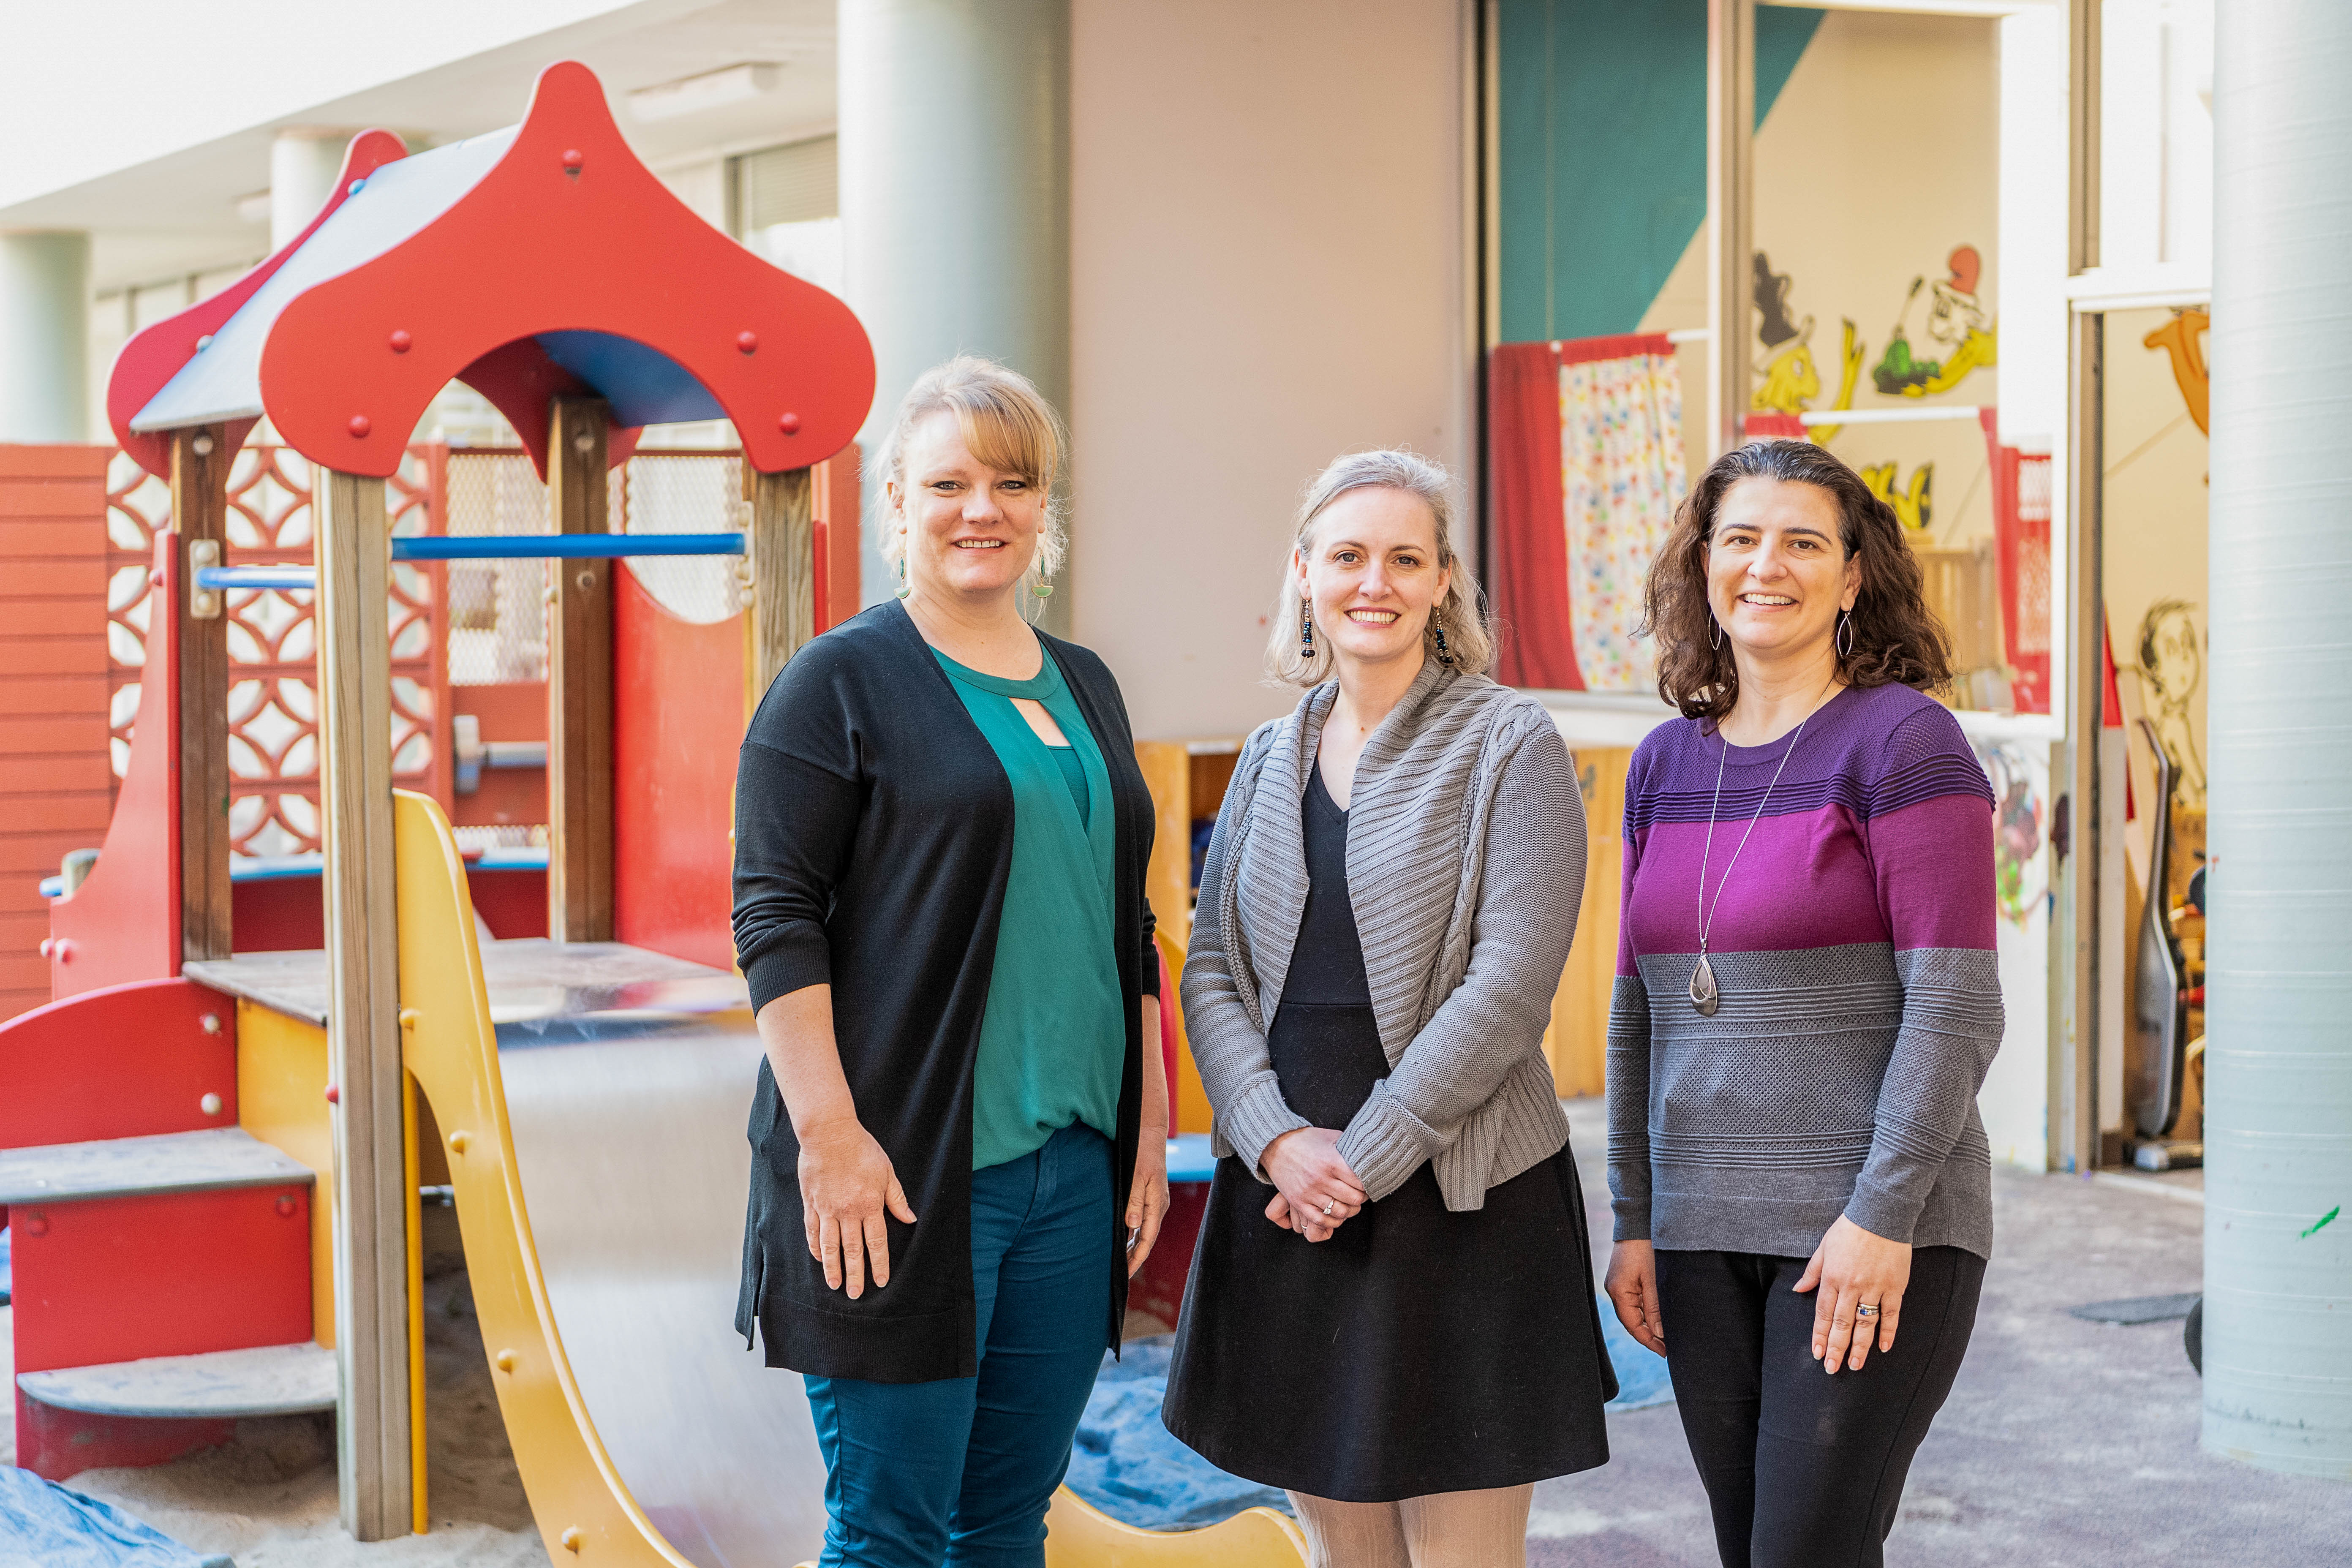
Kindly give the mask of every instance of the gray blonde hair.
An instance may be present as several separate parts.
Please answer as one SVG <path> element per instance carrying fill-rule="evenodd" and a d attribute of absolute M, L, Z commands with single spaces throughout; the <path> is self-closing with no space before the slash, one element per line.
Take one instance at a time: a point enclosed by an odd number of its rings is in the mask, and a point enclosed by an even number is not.
<path fill-rule="evenodd" d="M 1403 449 L 1381 449 L 1346 454 L 1333 460 L 1307 488 L 1297 513 L 1291 548 L 1299 556 L 1309 554 L 1317 521 L 1340 496 L 1363 488 L 1383 488 L 1415 496 L 1426 505 L 1433 519 L 1438 566 L 1451 573 L 1446 593 L 1431 612 L 1423 637 L 1426 657 L 1436 658 L 1436 632 L 1442 628 L 1453 666 L 1465 674 L 1484 674 L 1493 663 L 1493 641 L 1478 608 L 1479 592 L 1474 573 L 1454 547 L 1453 479 L 1442 464 Z M 1309 688 L 1330 679 L 1333 662 L 1328 638 L 1318 637 L 1312 656 L 1302 652 L 1299 633 L 1302 605 L 1296 570 L 1286 558 L 1266 652 L 1266 668 L 1278 682 Z"/>
<path fill-rule="evenodd" d="M 1066 518 L 1059 481 L 1069 441 L 1059 416 L 1028 378 L 993 360 L 961 354 L 919 376 L 900 403 L 892 427 L 867 468 L 868 479 L 904 484 L 905 448 L 915 426 L 936 413 L 951 414 L 966 447 L 980 462 L 999 471 L 1018 474 L 1045 493 L 1045 518 L 1034 555 L 1023 582 L 1033 587 L 1057 574 L 1067 548 Z M 886 500 L 881 517 L 880 553 L 903 574 L 907 543 Z"/>

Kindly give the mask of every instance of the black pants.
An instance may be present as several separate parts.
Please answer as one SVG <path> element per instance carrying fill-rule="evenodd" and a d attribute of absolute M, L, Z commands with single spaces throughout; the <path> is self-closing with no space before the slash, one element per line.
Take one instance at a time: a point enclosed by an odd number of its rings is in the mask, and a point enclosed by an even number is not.
<path fill-rule="evenodd" d="M 1872 1351 L 1864 1368 L 1827 1374 L 1811 1354 L 1816 1293 L 1794 1293 L 1806 1259 L 1718 1251 L 1656 1251 L 1656 1271 L 1672 1380 L 1689 1445 L 1709 1500 L 1724 1568 L 1880 1568 L 1911 1461 L 1954 1384 L 1972 1328 L 1986 1262 L 1957 1247 L 1937 1247 L 1916 1250 L 1893 1352 Z"/>

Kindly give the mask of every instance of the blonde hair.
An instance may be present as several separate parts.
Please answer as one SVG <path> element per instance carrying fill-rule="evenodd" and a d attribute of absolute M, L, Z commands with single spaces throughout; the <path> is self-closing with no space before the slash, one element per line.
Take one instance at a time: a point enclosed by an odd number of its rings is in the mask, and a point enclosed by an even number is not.
<path fill-rule="evenodd" d="M 1028 378 L 1003 365 L 979 356 L 961 355 L 929 370 L 916 380 L 898 406 L 895 421 L 868 468 L 868 479 L 904 484 L 905 447 L 916 426 L 939 412 L 952 415 L 964 445 L 980 463 L 1000 471 L 1017 474 L 1045 493 L 1045 514 L 1034 555 L 1023 582 L 1032 587 L 1058 573 L 1067 547 L 1066 521 L 1058 482 L 1068 442 L 1060 417 Z M 903 574 L 907 543 L 886 501 L 878 546 L 882 556 Z"/>
<path fill-rule="evenodd" d="M 1417 497 L 1428 507 L 1433 521 L 1438 566 L 1451 573 L 1446 592 L 1430 612 L 1423 636 L 1425 657 L 1437 657 L 1437 633 L 1442 629 L 1453 668 L 1465 674 L 1485 674 L 1493 661 L 1493 642 L 1478 607 L 1479 591 L 1474 574 L 1453 546 L 1452 477 L 1441 464 L 1406 450 L 1383 449 L 1346 454 L 1333 460 L 1307 488 L 1298 510 L 1292 545 L 1297 555 L 1309 554 L 1317 521 L 1339 497 L 1359 489 L 1383 488 Z M 1266 668 L 1276 681 L 1309 688 L 1330 679 L 1333 660 L 1328 639 L 1318 637 L 1311 656 L 1301 649 L 1300 626 L 1303 602 L 1295 568 L 1286 560 L 1266 653 Z"/>

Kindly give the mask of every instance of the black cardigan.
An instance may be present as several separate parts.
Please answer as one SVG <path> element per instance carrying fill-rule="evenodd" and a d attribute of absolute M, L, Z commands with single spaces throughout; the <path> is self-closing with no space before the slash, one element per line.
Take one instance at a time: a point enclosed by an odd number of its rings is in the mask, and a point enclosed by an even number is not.
<path fill-rule="evenodd" d="M 748 1130 L 754 1153 L 737 1327 L 749 1339 L 757 1322 L 770 1367 L 882 1382 L 932 1381 L 977 1373 L 970 1237 L 972 1075 L 1013 851 L 1013 795 L 1001 763 L 901 605 L 892 600 L 866 611 L 796 652 L 762 699 L 741 747 L 737 786 L 733 930 L 754 1009 L 803 986 L 830 984 L 839 1053 L 861 1122 L 888 1153 L 919 1223 L 887 1217 L 891 1281 L 855 1300 L 828 1287 L 806 1244 L 797 1176 L 798 1143 L 763 1057 Z M 1118 1110 L 1108 1348 L 1118 1347 L 1126 1299 L 1124 1214 L 1138 1148 L 1142 1068 L 1138 998 L 1158 993 L 1158 964 L 1144 880 L 1156 820 L 1117 682 L 1091 651 L 1041 634 L 1089 727 L 1109 771 L 1115 814 L 1115 947 L 1129 1032 Z"/>

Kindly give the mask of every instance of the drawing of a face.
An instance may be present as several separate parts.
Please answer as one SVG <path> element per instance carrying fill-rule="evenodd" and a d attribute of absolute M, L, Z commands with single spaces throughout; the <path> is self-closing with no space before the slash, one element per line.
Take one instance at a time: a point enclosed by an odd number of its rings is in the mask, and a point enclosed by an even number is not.
<path fill-rule="evenodd" d="M 2197 689 L 2201 677 L 2201 651 L 2191 606 L 2182 601 L 2168 598 L 2153 604 L 2143 621 L 2140 642 L 2140 665 L 2162 709 L 2174 711 L 2183 707 Z"/>

